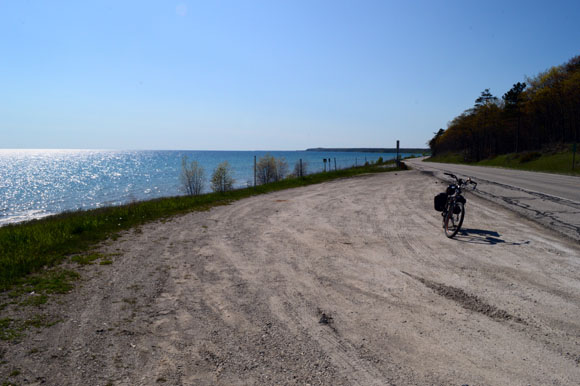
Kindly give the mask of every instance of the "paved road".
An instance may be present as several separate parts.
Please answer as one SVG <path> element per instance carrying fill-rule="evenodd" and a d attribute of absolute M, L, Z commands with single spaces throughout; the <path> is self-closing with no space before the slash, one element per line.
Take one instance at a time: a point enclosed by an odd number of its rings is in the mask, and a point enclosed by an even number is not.
<path fill-rule="evenodd" d="M 450 172 L 459 176 L 469 176 L 478 182 L 477 194 L 500 204 L 548 227 L 580 242 L 580 177 L 486 167 L 426 162 L 422 162 L 422 159 L 414 159 L 407 162 L 415 169 L 434 174 L 439 178 L 450 179 L 442 173 Z"/>
<path fill-rule="evenodd" d="M 435 170 L 451 172 L 458 175 L 469 176 L 475 179 L 482 179 L 523 189 L 528 191 L 541 193 L 578 202 L 580 204 L 580 177 L 560 175 L 547 173 L 534 172 L 488 167 L 460 165 L 442 163 L 422 162 L 420 159 L 408 160 L 416 168 L 422 170 Z"/>

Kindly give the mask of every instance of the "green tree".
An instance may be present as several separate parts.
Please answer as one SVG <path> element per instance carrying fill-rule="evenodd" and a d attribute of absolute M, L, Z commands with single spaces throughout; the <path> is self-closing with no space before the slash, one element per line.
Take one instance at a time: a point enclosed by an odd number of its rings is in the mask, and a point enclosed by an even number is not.
<path fill-rule="evenodd" d="M 279 181 L 283 179 L 288 173 L 288 167 L 287 163 L 284 158 L 278 159 L 269 154 L 267 154 L 262 157 L 258 160 L 256 167 L 256 175 L 258 183 L 262 184 Z"/>
<path fill-rule="evenodd" d="M 437 155 L 439 149 L 438 148 L 438 141 L 440 137 L 444 134 L 445 130 L 441 128 L 434 134 L 434 135 L 432 139 L 428 142 L 428 144 L 431 150 L 433 156 Z"/>
<path fill-rule="evenodd" d="M 489 156 L 516 151 L 540 150 L 546 147 L 554 149 L 561 148 L 563 144 L 577 141 L 580 137 L 580 56 L 576 56 L 563 65 L 553 67 L 533 77 L 526 77 L 526 82 L 515 83 L 512 88 L 503 95 L 503 104 L 486 88 L 475 101 L 473 107 L 451 120 L 446 130 L 433 137 L 429 143 L 433 153 L 452 152 L 463 151 L 466 161 L 478 161 Z"/>
<path fill-rule="evenodd" d="M 490 104 L 497 104 L 498 100 L 498 98 L 494 96 L 490 93 L 490 89 L 488 88 L 481 92 L 481 94 L 475 101 L 475 103 L 474 108 L 477 109 L 484 106 L 488 106 Z"/>
<path fill-rule="evenodd" d="M 223 193 L 229 191 L 233 189 L 234 180 L 232 176 L 232 172 L 231 167 L 227 161 L 224 161 L 217 166 L 214 170 L 211 179 L 211 186 L 213 191 Z"/>
<path fill-rule="evenodd" d="M 504 94 L 502 98 L 504 102 L 504 110 L 509 119 L 511 117 L 515 117 L 516 122 L 517 121 L 515 133 L 515 152 L 517 153 L 519 150 L 519 142 L 521 126 L 521 107 L 523 100 L 522 96 L 523 92 L 526 87 L 526 83 L 519 83 L 514 84 L 510 90 Z"/>

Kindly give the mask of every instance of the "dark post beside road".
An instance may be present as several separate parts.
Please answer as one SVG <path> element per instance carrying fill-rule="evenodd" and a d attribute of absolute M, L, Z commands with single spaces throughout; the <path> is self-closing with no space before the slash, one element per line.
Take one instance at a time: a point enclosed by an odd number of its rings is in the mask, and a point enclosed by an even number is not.
<path fill-rule="evenodd" d="M 396 164 L 398 168 L 400 166 L 400 162 L 399 147 L 400 143 L 399 140 L 397 140 L 396 145 Z"/>

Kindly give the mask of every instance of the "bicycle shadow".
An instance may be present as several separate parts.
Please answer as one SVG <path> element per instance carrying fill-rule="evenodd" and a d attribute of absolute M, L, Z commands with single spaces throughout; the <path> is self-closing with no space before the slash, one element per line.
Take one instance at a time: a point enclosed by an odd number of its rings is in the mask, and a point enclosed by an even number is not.
<path fill-rule="evenodd" d="M 499 244 L 512 245 L 522 245 L 529 244 L 529 241 L 521 242 L 508 242 L 502 239 L 500 234 L 496 231 L 476 229 L 461 229 L 458 233 L 454 238 L 459 241 L 470 243 L 479 244 L 495 245 Z"/>

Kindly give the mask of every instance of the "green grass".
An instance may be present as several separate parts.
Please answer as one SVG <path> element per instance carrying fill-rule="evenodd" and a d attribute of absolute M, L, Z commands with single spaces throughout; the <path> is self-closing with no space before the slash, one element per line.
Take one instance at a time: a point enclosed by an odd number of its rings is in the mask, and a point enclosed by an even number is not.
<path fill-rule="evenodd" d="M 71 261 L 78 263 L 80 265 L 89 265 L 93 264 L 95 260 L 105 257 L 105 255 L 98 253 L 88 253 L 90 254 L 86 254 L 76 255 L 72 257 L 71 256 Z"/>
<path fill-rule="evenodd" d="M 108 239 L 115 240 L 118 236 L 118 232 L 152 221 L 191 211 L 202 211 L 218 205 L 224 205 L 236 200 L 260 194 L 325 182 L 335 179 L 355 176 L 360 174 L 386 172 L 395 170 L 372 165 L 310 175 L 303 178 L 293 178 L 252 188 L 240 189 L 222 194 L 214 193 L 197 196 L 181 196 L 164 198 L 118 206 L 85 211 L 69 212 L 29 222 L 0 227 L 0 291 L 5 291 L 15 284 L 22 284 L 22 278 L 27 277 L 24 281 L 26 290 L 35 290 L 45 293 L 68 291 L 75 276 L 70 271 L 48 270 L 48 275 L 28 276 L 31 274 L 56 265 L 71 255 L 81 255 L 96 244 Z M 81 264 L 90 264 L 99 257 L 90 254 L 71 258 Z M 109 264 L 110 260 L 102 260 L 101 264 Z"/>
<path fill-rule="evenodd" d="M 25 331 L 31 328 L 40 328 L 53 326 L 60 321 L 50 321 L 45 315 L 35 315 L 30 318 L 23 320 L 8 318 L 0 319 L 0 340 L 9 341 L 13 341 L 17 340 L 23 336 Z"/>
<path fill-rule="evenodd" d="M 14 319 L 8 318 L 0 319 L 0 340 L 10 341 L 16 339 L 21 336 L 19 330 L 15 325 Z"/>
<path fill-rule="evenodd" d="M 425 160 L 431 162 L 456 163 L 481 166 L 486 166 L 499 167 L 522 170 L 553 173 L 573 175 L 580 175 L 580 151 L 576 152 L 575 167 L 572 171 L 572 161 L 573 157 L 570 145 L 565 150 L 557 151 L 528 152 L 505 154 L 477 162 L 469 163 L 464 161 L 461 154 L 451 153 L 440 155 Z"/>

